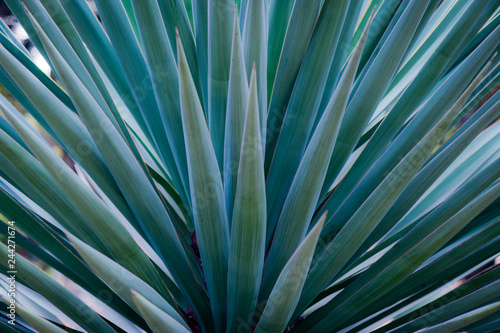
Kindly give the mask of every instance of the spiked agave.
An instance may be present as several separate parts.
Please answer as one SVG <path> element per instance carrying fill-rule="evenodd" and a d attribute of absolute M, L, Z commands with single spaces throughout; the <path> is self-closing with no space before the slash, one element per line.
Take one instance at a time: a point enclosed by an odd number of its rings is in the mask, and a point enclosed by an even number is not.
<path fill-rule="evenodd" d="M 481 333 L 500 326 L 499 248 L 500 240 L 500 124 L 494 121 L 500 113 L 498 85 L 499 1 L 471 0 L 238 0 L 95 0 L 99 20 L 85 0 L 5 0 L 53 71 L 54 81 L 35 65 L 32 57 L 4 23 L 0 21 L 0 82 L 25 110 L 16 110 L 5 97 L 0 99 L 0 163 L 1 261 L 5 303 L 15 304 L 16 326 L 3 311 L 0 323 L 3 332 L 144 332 L 274 332 L 401 331 L 449 332 L 461 329 Z M 43 131 L 42 135 L 18 111 L 28 112 Z M 14 273 L 14 295 L 5 281 Z"/>

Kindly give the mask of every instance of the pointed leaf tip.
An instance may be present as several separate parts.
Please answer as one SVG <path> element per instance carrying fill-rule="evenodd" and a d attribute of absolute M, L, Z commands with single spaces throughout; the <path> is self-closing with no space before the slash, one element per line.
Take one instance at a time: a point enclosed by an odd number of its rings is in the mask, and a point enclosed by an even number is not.
<path fill-rule="evenodd" d="M 283 331 L 292 317 L 299 300 L 304 284 L 306 278 L 310 268 L 312 259 L 320 233 L 326 219 L 326 214 L 323 214 L 318 222 L 300 244 L 283 269 L 278 279 L 275 284 L 255 330 L 256 333 L 278 333 Z"/>

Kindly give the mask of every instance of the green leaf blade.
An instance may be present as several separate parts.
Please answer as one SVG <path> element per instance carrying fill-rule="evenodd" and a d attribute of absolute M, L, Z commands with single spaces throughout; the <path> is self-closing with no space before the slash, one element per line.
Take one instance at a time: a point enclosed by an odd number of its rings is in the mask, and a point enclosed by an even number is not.
<path fill-rule="evenodd" d="M 327 216 L 324 216 L 301 243 L 283 269 L 277 281 L 267 302 L 257 326 L 254 332 L 261 333 L 280 333 L 284 331 L 287 326 L 298 303 L 305 279 L 311 263 L 314 250 L 324 221 Z"/>
<path fill-rule="evenodd" d="M 220 170 L 223 170 L 224 139 L 227 102 L 228 84 L 229 80 L 231 52 L 231 44 L 233 36 L 233 18 L 235 5 L 233 0 L 216 0 L 208 2 L 208 107 L 207 120 L 213 145 Z"/>
<path fill-rule="evenodd" d="M 263 268 L 265 248 L 266 215 L 265 182 L 263 166 L 262 145 L 260 137 L 259 104 L 257 97 L 256 75 L 255 68 L 252 72 L 250 94 L 245 123 L 244 136 L 241 149 L 238 177 L 238 182 L 236 194 L 229 252 L 228 281 L 228 330 L 235 329 L 238 323 L 237 318 L 251 318 L 256 305 Z"/>
<path fill-rule="evenodd" d="M 186 150 L 191 190 L 195 228 L 206 278 L 209 296 L 214 320 L 217 331 L 224 328 L 226 321 L 227 283 L 227 263 L 229 244 L 229 229 L 221 177 L 217 160 L 203 112 L 189 69 L 179 37 L 177 35 L 179 66 L 181 107 L 184 133 L 186 140 Z"/>
<path fill-rule="evenodd" d="M 248 99 L 249 91 L 247 75 L 237 15 L 235 12 L 235 18 L 233 36 L 233 47 L 232 51 L 226 116 L 224 161 L 223 174 L 224 189 L 226 200 L 227 214 L 231 226 L 232 223 L 233 210 L 240 158 L 242 140 L 243 136 L 245 119 L 245 111 L 248 105 Z"/>
<path fill-rule="evenodd" d="M 368 30 L 365 30 L 358 43 L 330 102 L 307 148 L 301 161 L 282 210 L 266 262 L 261 298 L 266 298 L 279 273 L 302 240 L 306 233 L 319 198 L 321 189 L 327 170 L 330 157 L 335 145 L 340 126 L 352 87 L 363 47 L 367 37 Z M 371 26 L 369 21 L 367 27 Z"/>
<path fill-rule="evenodd" d="M 132 291 L 132 295 L 134 302 L 139 310 L 139 311 L 144 317 L 153 331 L 158 333 L 163 332 L 167 330 L 168 332 L 185 333 L 191 332 L 185 326 L 181 325 L 178 321 L 168 314 L 157 307 L 139 293 Z"/>

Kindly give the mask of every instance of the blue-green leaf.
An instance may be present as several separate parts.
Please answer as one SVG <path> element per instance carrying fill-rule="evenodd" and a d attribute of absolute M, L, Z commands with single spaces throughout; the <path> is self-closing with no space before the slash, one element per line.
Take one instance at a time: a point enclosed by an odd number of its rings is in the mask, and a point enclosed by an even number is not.
<path fill-rule="evenodd" d="M 223 179 L 227 210 L 227 214 L 230 224 L 233 216 L 233 209 L 240 158 L 241 146 L 243 136 L 245 119 L 245 110 L 247 110 L 249 89 L 242 45 L 238 21 L 238 17 L 235 12 L 235 17 L 231 61 L 227 107 L 226 115 L 224 163 L 223 172 Z"/>
<path fill-rule="evenodd" d="M 163 311 L 159 308 L 153 304 L 147 299 L 140 294 L 132 290 L 132 297 L 139 311 L 145 319 L 150 327 L 155 333 L 159 333 L 167 331 L 170 332 L 182 333 L 186 333 L 190 332 L 188 329 L 167 313 Z"/>
<path fill-rule="evenodd" d="M 227 266 L 229 243 L 229 229 L 221 177 L 216 157 L 201 104 L 195 88 L 179 36 L 177 36 L 177 46 L 179 61 L 180 93 L 183 129 L 186 142 L 186 149 L 194 223 L 206 280 L 216 331 L 223 330 L 226 324 L 227 282 Z"/>
<path fill-rule="evenodd" d="M 223 170 L 224 139 L 228 90 L 231 56 L 231 44 L 233 37 L 234 0 L 214 0 L 208 2 L 208 99 L 208 111 L 207 116 L 210 133 L 219 168 Z"/>
<path fill-rule="evenodd" d="M 277 227 L 275 232 L 266 263 L 261 294 L 261 298 L 266 298 L 282 269 L 305 235 L 319 198 L 321 189 L 328 166 L 330 156 L 333 150 L 352 86 L 361 54 L 368 32 L 368 27 L 359 41 L 342 77 L 313 136 L 301 161 L 280 215 Z M 371 26 L 369 21 L 367 27 Z"/>
<path fill-rule="evenodd" d="M 323 90 L 329 73 L 323 69 L 330 67 L 334 54 L 348 7 L 348 1 L 341 1 L 327 0 L 323 6 L 309 45 L 296 80 L 286 111 L 280 133 L 275 148 L 268 145 L 268 149 L 276 150 L 265 154 L 272 157 L 266 185 L 269 212 L 268 217 L 269 223 L 267 237 L 268 243 L 276 226 L 277 221 L 306 148 L 319 105 Z M 346 82 L 350 94 L 350 77 Z M 278 134 L 275 132 L 269 132 L 270 136 Z M 326 149 L 325 154 L 332 155 Z M 336 25 L 331 25 L 333 20 Z"/>
<path fill-rule="evenodd" d="M 262 150 L 263 146 L 261 141 L 256 79 L 256 72 L 254 68 L 252 72 L 250 94 L 245 123 L 245 127 L 241 150 L 238 177 L 238 181 L 234 207 L 234 213 L 231 232 L 231 239 L 229 251 L 228 280 L 228 323 L 227 328 L 229 332 L 237 327 L 238 318 L 251 318 L 256 305 L 262 276 L 265 250 L 266 215 L 265 184 Z"/>
<path fill-rule="evenodd" d="M 317 225 L 312 229 L 287 262 L 275 284 L 263 311 L 261 317 L 255 330 L 258 333 L 280 333 L 285 330 L 298 302 L 312 259 L 313 253 L 324 221 L 326 217 L 325 214 Z"/>
<path fill-rule="evenodd" d="M 321 194 L 326 193 L 334 179 L 338 174 L 352 152 L 364 129 L 379 102 L 380 102 L 396 72 L 424 12 L 430 0 L 411 2 L 401 16 L 391 35 L 385 42 L 374 60 L 365 71 L 365 75 L 356 83 L 339 133 L 339 137 L 331 159 L 325 185 Z"/>
<path fill-rule="evenodd" d="M 254 63 L 256 66 L 257 75 L 256 77 L 258 93 L 259 106 L 262 142 L 265 142 L 266 133 L 267 107 L 267 59 L 268 35 L 267 6 L 268 4 L 266 0 L 254 0 L 247 3 L 242 38 L 243 42 L 244 56 L 246 63 L 246 69 L 247 73 L 251 72 Z"/>

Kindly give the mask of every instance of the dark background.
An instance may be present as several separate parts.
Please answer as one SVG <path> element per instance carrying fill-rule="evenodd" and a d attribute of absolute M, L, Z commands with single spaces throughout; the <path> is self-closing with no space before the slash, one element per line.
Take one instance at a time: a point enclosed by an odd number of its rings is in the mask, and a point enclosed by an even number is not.
<path fill-rule="evenodd" d="M 9 9 L 3 0 L 0 0 L 0 16 L 7 16 L 11 15 L 11 13 Z"/>

